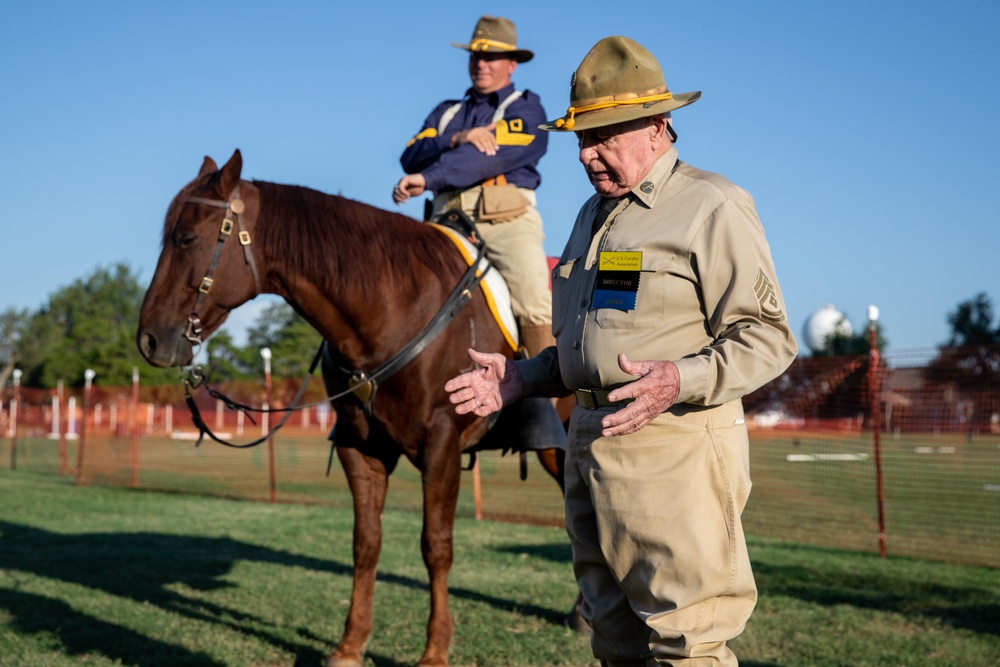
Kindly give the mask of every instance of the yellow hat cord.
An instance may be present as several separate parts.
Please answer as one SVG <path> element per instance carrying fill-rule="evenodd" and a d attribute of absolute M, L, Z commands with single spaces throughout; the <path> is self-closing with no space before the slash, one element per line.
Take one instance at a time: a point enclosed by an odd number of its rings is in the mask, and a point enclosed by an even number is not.
<path fill-rule="evenodd" d="M 635 98 L 627 100 L 614 101 L 597 103 L 580 107 L 568 107 L 566 117 L 558 119 L 554 122 L 554 126 L 559 129 L 572 130 L 575 125 L 575 115 L 587 112 L 627 105 L 645 104 L 651 102 L 668 100 L 672 98 L 672 93 L 668 91 L 666 93 Z"/>
<path fill-rule="evenodd" d="M 469 51 L 481 51 L 485 52 L 490 46 L 501 50 L 508 51 L 516 50 L 516 45 L 506 43 L 487 39 L 476 39 L 471 42 L 469 46 Z"/>

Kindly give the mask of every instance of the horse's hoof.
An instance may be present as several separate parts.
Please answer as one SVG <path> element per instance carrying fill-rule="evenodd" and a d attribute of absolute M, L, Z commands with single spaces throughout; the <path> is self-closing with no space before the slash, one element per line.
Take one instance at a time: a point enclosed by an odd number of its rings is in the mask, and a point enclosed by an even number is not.
<path fill-rule="evenodd" d="M 334 656 L 330 656 L 326 662 L 326 667 L 362 667 L 363 665 L 361 660 L 342 658 L 338 658 Z"/>

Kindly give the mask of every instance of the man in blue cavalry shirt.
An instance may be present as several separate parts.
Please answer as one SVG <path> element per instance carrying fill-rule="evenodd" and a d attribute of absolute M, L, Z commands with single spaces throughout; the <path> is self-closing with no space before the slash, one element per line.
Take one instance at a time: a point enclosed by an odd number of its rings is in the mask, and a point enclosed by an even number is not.
<path fill-rule="evenodd" d="M 399 161 L 407 174 L 394 186 L 393 199 L 398 204 L 429 191 L 434 194 L 430 218 L 435 219 L 450 209 L 462 209 L 476 224 L 477 230 L 487 246 L 490 259 L 507 281 L 511 294 L 513 311 L 520 330 L 520 341 L 531 357 L 555 342 L 551 333 L 551 299 L 548 283 L 549 269 L 543 246 L 542 220 L 536 208 L 535 190 L 541 181 L 536 165 L 547 149 L 547 134 L 537 128 L 547 120 L 538 96 L 528 90 L 517 91 L 510 80 L 517 65 L 533 59 L 532 51 L 517 48 L 516 28 L 510 20 L 501 17 L 483 16 L 478 22 L 469 44 L 452 44 L 469 52 L 469 73 L 472 85 L 461 100 L 448 100 L 437 105 L 424 122 L 420 131 L 409 141 Z"/>

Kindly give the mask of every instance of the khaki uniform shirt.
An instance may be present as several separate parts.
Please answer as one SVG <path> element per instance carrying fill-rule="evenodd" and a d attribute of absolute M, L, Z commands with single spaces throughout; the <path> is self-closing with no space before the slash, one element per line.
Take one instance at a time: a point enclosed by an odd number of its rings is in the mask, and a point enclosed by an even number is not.
<path fill-rule="evenodd" d="M 553 304 L 553 331 L 558 344 L 532 359 L 518 362 L 527 393 L 559 394 L 582 388 L 610 389 L 638 379 L 620 370 L 616 356 L 622 351 L 632 360 L 674 360 L 680 372 L 680 393 L 676 402 L 707 406 L 718 405 L 738 398 L 762 386 L 786 370 L 798 350 L 789 327 L 769 248 L 750 193 L 719 176 L 681 163 L 673 146 L 611 213 L 604 225 L 592 236 L 591 227 L 602 199 L 595 194 L 581 209 L 565 249 L 552 274 Z M 594 308 L 593 295 L 601 253 L 641 251 L 641 270 L 634 309 Z"/>

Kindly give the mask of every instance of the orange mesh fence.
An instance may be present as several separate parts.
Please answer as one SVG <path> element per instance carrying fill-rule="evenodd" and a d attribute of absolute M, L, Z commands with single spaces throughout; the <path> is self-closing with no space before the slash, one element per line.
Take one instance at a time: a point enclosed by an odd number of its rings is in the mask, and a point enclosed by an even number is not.
<path fill-rule="evenodd" d="M 873 359 L 870 355 L 798 359 L 784 375 L 744 400 L 751 440 L 751 467 L 754 486 L 744 518 L 747 533 L 798 542 L 876 552 L 879 548 L 880 512 L 885 531 L 882 543 L 887 554 L 999 567 L 1000 553 L 1000 347 L 978 347 L 904 352 Z M 260 500 L 351 506 L 350 492 L 327 437 L 335 417 L 323 404 L 296 412 L 272 439 L 250 449 L 231 449 L 207 440 L 195 448 L 195 434 L 180 386 L 111 388 L 94 386 L 88 395 L 78 387 L 59 393 L 20 387 L 15 416 L 10 387 L 4 392 L 0 424 L 0 468 L 25 469 L 68 476 L 83 484 L 109 484 Z M 527 479 L 521 482 L 519 457 L 481 452 L 476 470 L 464 471 L 458 511 L 460 515 L 562 526 L 563 510 L 559 488 L 529 454 L 526 464 Z M 204 421 L 220 436 L 244 443 L 260 438 L 282 414 L 243 416 L 200 391 L 197 400 Z M 404 459 L 391 477 L 388 507 L 417 511 L 421 506 L 420 475 Z M 260 406 L 265 399 L 263 380 L 217 387 L 236 402 Z M 299 382 L 275 380 L 271 404 L 277 408 L 289 404 Z M 314 382 L 304 401 L 322 400 L 321 382 Z M 876 456 L 881 466 L 881 502 L 878 493 Z M 482 493 L 474 494 L 476 476 Z"/>

